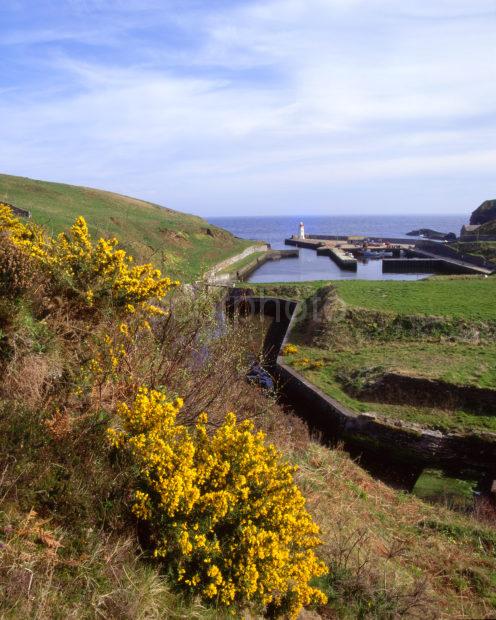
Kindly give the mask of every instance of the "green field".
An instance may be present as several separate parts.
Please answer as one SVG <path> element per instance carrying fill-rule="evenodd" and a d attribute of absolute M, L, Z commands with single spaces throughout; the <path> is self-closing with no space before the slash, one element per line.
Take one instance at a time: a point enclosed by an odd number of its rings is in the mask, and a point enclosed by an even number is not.
<path fill-rule="evenodd" d="M 372 368 L 380 366 L 389 371 L 448 382 L 457 385 L 468 385 L 489 388 L 496 388 L 496 343 L 481 345 L 453 342 L 438 343 L 434 342 L 391 341 L 385 349 L 384 343 L 365 343 L 357 350 L 334 350 L 326 351 L 316 348 L 300 346 L 300 356 L 321 360 L 323 355 L 327 361 L 347 370 L 355 370 L 361 368 Z"/>
<path fill-rule="evenodd" d="M 83 215 L 87 220 L 91 233 L 96 236 L 116 236 L 124 248 L 130 252 L 140 261 L 152 261 L 167 274 L 188 281 L 197 278 L 202 272 L 228 257 L 239 253 L 254 242 L 238 239 L 228 232 L 212 225 L 201 218 L 179 212 L 137 199 L 101 190 L 6 175 L 0 175 L 0 200 L 30 211 L 35 222 L 42 224 L 53 234 L 68 229 L 78 215 Z"/>
<path fill-rule="evenodd" d="M 339 295 L 348 305 L 382 311 L 393 312 L 399 314 L 414 314 L 440 316 L 450 316 L 476 320 L 496 319 L 496 277 L 463 276 L 459 277 L 441 276 L 417 281 L 382 281 L 358 280 L 257 283 L 245 283 L 244 286 L 255 289 L 263 295 L 302 300 L 314 295 L 319 289 L 330 284 L 336 287 Z"/>
<path fill-rule="evenodd" d="M 348 308 L 345 312 L 341 303 L 334 307 L 332 289 L 327 289 L 317 304 L 313 305 L 311 297 L 323 283 L 298 283 L 300 295 L 309 300 L 306 304 L 311 313 L 303 312 L 290 339 L 299 347 L 299 353 L 285 357 L 287 361 L 326 393 L 358 412 L 370 411 L 443 430 L 488 430 L 496 433 L 496 417 L 493 413 L 442 409 L 438 407 L 418 406 L 412 402 L 397 404 L 367 401 L 354 396 L 357 392 L 346 388 L 347 381 L 373 373 L 393 372 L 456 384 L 496 389 L 496 344 L 493 326 L 496 319 L 496 278 L 451 277 L 437 277 L 429 280 L 411 282 L 391 281 L 340 281 L 331 283 Z M 436 330 L 424 329 L 422 321 L 429 327 L 429 316 L 437 316 Z M 274 294 L 281 289 L 272 284 Z M 395 320 L 407 314 L 410 319 Z"/>
<path fill-rule="evenodd" d="M 339 281 L 333 282 L 337 289 L 339 295 L 348 305 L 401 314 L 414 314 L 440 316 L 450 316 L 476 320 L 496 319 L 496 277 L 477 278 L 435 278 L 417 281 Z"/>
<path fill-rule="evenodd" d="M 496 432 L 496 416 L 490 412 L 482 414 L 461 410 L 449 410 L 436 407 L 417 406 L 409 404 L 394 404 L 363 401 L 348 394 L 339 378 L 356 370 L 369 369 L 377 365 L 384 365 L 389 370 L 407 370 L 403 364 L 399 369 L 394 363 L 396 357 L 404 361 L 407 356 L 406 348 L 400 353 L 392 342 L 386 349 L 367 347 L 358 352 L 348 351 L 330 352 L 315 348 L 299 346 L 298 354 L 285 356 L 285 361 L 294 367 L 325 393 L 357 412 L 375 412 L 385 416 L 419 424 L 435 429 L 464 431 L 473 429 Z M 467 349 L 467 360 L 463 361 L 463 351 L 460 347 L 452 358 L 450 350 L 441 358 L 440 350 L 434 343 L 431 348 L 435 356 L 432 362 L 429 358 L 429 348 L 423 351 L 424 357 L 414 357 L 420 350 L 412 351 L 411 360 L 417 368 L 409 368 L 411 374 L 449 380 L 454 376 L 463 384 L 463 378 L 471 375 L 473 384 L 478 384 L 477 354 L 470 356 Z M 495 376 L 496 345 L 486 355 L 486 381 Z M 427 366 L 431 365 L 431 373 L 426 372 L 425 359 Z M 312 367 L 316 363 L 322 363 L 322 367 Z M 436 358 L 441 364 L 435 369 Z M 301 363 L 307 359 L 310 363 Z"/>

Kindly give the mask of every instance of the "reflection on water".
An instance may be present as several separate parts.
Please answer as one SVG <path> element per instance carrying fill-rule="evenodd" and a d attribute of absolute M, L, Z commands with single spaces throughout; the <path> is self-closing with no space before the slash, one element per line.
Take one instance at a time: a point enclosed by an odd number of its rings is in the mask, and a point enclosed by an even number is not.
<path fill-rule="evenodd" d="M 364 263 L 359 262 L 356 272 L 341 270 L 328 256 L 318 256 L 314 250 L 301 248 L 299 258 L 289 258 L 276 261 L 268 261 L 249 277 L 249 282 L 286 282 L 295 281 L 353 279 L 380 280 L 414 280 L 424 278 L 430 274 L 398 274 L 382 273 L 382 260 L 369 260 Z"/>

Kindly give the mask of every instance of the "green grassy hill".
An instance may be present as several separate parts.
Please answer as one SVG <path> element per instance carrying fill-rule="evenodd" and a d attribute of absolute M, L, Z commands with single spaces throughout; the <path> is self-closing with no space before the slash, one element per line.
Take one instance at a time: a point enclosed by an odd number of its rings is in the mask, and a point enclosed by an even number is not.
<path fill-rule="evenodd" d="M 30 211 L 35 222 L 45 225 L 52 234 L 66 229 L 72 224 L 77 216 L 82 215 L 87 219 L 91 233 L 96 236 L 117 236 L 124 248 L 133 254 L 139 262 L 152 261 L 167 274 L 188 281 L 194 279 L 206 269 L 226 258 L 236 254 L 252 243 L 238 239 L 226 231 L 210 224 L 201 218 L 172 210 L 152 203 L 110 192 L 83 187 L 0 174 L 0 200 Z"/>

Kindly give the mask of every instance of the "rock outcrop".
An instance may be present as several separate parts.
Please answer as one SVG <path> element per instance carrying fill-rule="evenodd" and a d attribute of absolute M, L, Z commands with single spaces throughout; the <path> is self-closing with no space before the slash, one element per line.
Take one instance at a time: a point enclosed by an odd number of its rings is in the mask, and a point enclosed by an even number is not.
<path fill-rule="evenodd" d="M 419 229 L 413 230 L 407 233 L 406 232 L 407 236 L 421 236 L 428 239 L 437 240 L 456 240 L 456 234 L 452 232 L 448 233 L 445 233 L 426 228 Z"/>
<path fill-rule="evenodd" d="M 474 212 L 473 210 L 470 220 L 470 225 L 477 225 L 484 224 L 492 220 L 496 220 L 496 199 L 493 199 L 484 201 Z"/>

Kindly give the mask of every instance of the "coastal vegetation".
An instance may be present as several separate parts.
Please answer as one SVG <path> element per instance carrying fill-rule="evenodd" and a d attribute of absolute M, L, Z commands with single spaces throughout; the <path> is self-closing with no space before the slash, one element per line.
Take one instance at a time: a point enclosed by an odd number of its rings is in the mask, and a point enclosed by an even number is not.
<path fill-rule="evenodd" d="M 141 262 L 151 261 L 173 278 L 181 277 L 182 281 L 192 281 L 218 262 L 237 254 L 254 243 L 234 237 L 231 233 L 210 224 L 201 218 L 179 212 L 145 201 L 102 190 L 0 174 L 0 200 L 31 212 L 33 221 L 42 225 L 53 234 L 57 234 L 69 228 L 79 215 L 83 215 L 87 220 L 90 233 L 97 238 L 117 236 L 123 248 Z"/>
<path fill-rule="evenodd" d="M 459 277 L 454 278 L 440 277 L 418 282 L 391 282 L 339 281 L 320 288 L 303 301 L 297 323 L 290 336 L 298 351 L 290 351 L 286 359 L 325 392 L 356 411 L 370 411 L 441 430 L 474 431 L 496 431 L 496 419 L 486 398 L 491 396 L 496 387 L 496 308 L 493 302 L 496 280 L 489 278 Z M 469 398 L 464 393 L 464 388 L 473 388 Z M 452 394 L 449 398 L 441 390 L 451 390 Z M 478 401 L 478 389 L 485 390 Z M 419 380 L 425 380 L 419 389 Z"/>
<path fill-rule="evenodd" d="M 314 618 L 490 617 L 495 610 L 496 536 L 490 524 L 491 510 L 481 503 L 473 516 L 454 512 L 448 506 L 434 507 L 373 479 L 342 450 L 328 448 L 312 438 L 302 422 L 244 380 L 250 363 L 244 352 L 247 325 L 219 324 L 215 298 L 207 287 L 182 287 L 173 276 L 134 259 L 113 240 L 92 238 L 90 225 L 80 216 L 66 233 L 55 237 L 30 222 L 19 221 L 3 207 L 0 240 L 0 616 L 7 618 L 201 618 L 296 616 L 302 605 L 309 605 Z M 314 284 L 298 288 L 301 297 L 315 290 Z"/>
<path fill-rule="evenodd" d="M 447 244 L 452 248 L 461 254 L 468 254 L 478 256 L 490 261 L 496 261 L 496 241 L 474 241 L 470 242 L 462 241 L 458 241 Z M 494 227 L 486 232 L 481 232 L 481 234 L 491 234 L 496 235 L 496 222 L 491 222 Z"/>
<path fill-rule="evenodd" d="M 5 205 L 0 210 L 2 274 L 2 409 L 5 467 L 14 482 L 14 496 L 7 495 L 13 510 L 20 508 L 19 496 L 27 493 L 31 507 L 27 520 L 40 529 L 46 521 L 76 519 L 70 527 L 79 532 L 88 514 L 102 526 L 116 504 L 120 507 L 131 497 L 128 509 L 147 529 L 145 550 L 164 567 L 173 586 L 187 598 L 200 598 L 220 609 L 235 611 L 245 608 L 260 612 L 269 607 L 273 615 L 295 617 L 304 604 L 326 604 L 326 595 L 308 582 L 327 573 L 326 564 L 315 556 L 314 548 L 320 546 L 319 529 L 305 507 L 305 500 L 294 481 L 295 469 L 246 416 L 253 416 L 254 398 L 249 411 L 242 407 L 239 425 L 233 413 L 222 414 L 213 406 L 219 391 L 225 391 L 218 378 L 206 396 L 213 414 L 209 421 L 196 383 L 194 401 L 181 398 L 189 393 L 187 364 L 180 365 L 180 355 L 191 340 L 212 335 L 200 332 L 194 316 L 182 321 L 166 298 L 179 285 L 150 264 L 136 265 L 114 238 L 93 241 L 84 218 L 79 216 L 68 232 L 51 238 L 40 226 L 19 221 Z M 93 510 L 90 497 L 79 497 L 71 471 L 76 462 L 94 490 L 90 474 L 98 475 L 106 495 Z M 18 468 L 19 461 L 43 456 L 36 474 Z M 39 534 L 52 552 L 64 546 L 51 532 Z M 189 381 L 199 382 L 202 373 L 189 368 Z M 204 373 L 215 374 L 208 355 L 204 362 Z M 70 452 L 64 452 L 69 445 L 77 453 L 69 464 Z M 170 375 L 173 370 L 181 380 L 176 386 Z M 23 475 L 27 489 L 16 487 Z M 175 339 L 167 332 L 174 320 Z M 198 358 L 187 361 L 198 367 Z"/>

